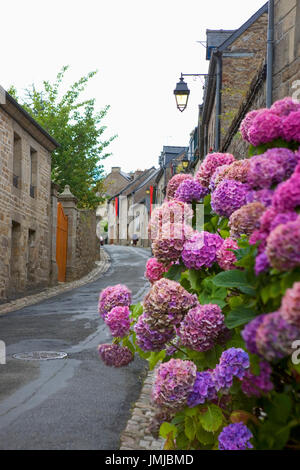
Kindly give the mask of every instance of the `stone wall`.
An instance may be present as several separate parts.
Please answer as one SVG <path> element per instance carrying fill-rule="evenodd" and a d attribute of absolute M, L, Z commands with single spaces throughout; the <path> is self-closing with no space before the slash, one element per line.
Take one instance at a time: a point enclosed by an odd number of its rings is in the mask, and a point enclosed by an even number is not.
<path fill-rule="evenodd" d="M 96 213 L 92 210 L 78 210 L 77 213 L 76 247 L 76 269 L 73 273 L 73 279 L 78 279 L 88 274 L 91 270 L 95 268 L 95 261 L 100 259 L 100 241 L 96 235 Z"/>
<path fill-rule="evenodd" d="M 267 47 L 267 37 L 268 15 L 264 13 L 260 18 L 233 42 L 223 54 L 222 63 L 222 103 L 221 126 L 221 147 L 226 139 L 228 131 L 232 123 L 238 114 L 241 106 L 246 98 L 252 83 L 259 70 L 260 70 L 265 59 Z"/>
<path fill-rule="evenodd" d="M 0 248 L 0 302 L 20 295 L 24 291 L 48 285 L 51 274 L 51 199 L 50 195 L 51 175 L 51 158 L 50 153 L 34 139 L 0 107 Z"/>
<path fill-rule="evenodd" d="M 277 0 L 275 3 L 275 46 L 274 69 L 274 84 L 273 101 L 292 95 L 298 89 L 297 99 L 300 99 L 300 4 L 300 0 Z M 293 85 L 296 81 L 298 82 L 293 89 Z"/>
<path fill-rule="evenodd" d="M 68 218 L 68 235 L 67 252 L 66 281 L 68 282 L 79 279 L 89 273 L 95 266 L 95 261 L 100 260 L 100 241 L 97 236 L 96 227 L 97 223 L 95 210 L 82 210 L 77 208 L 77 199 L 70 191 L 69 186 L 66 186 L 64 192 L 58 196 L 58 201 L 62 204 L 65 214 Z"/>

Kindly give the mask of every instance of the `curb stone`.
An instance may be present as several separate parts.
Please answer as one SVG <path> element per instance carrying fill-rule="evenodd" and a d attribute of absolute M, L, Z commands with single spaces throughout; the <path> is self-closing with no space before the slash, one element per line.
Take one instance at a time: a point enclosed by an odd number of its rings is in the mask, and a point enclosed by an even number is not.
<path fill-rule="evenodd" d="M 67 283 L 60 284 L 53 287 L 48 288 L 41 292 L 37 294 L 32 295 L 8 302 L 4 304 L 0 305 L 0 315 L 15 311 L 31 305 L 33 305 L 42 301 L 82 286 L 96 280 L 109 269 L 110 265 L 110 258 L 107 252 L 102 248 L 101 256 L 101 260 L 97 262 L 97 267 L 92 270 L 89 274 L 78 280 Z"/>
<path fill-rule="evenodd" d="M 162 450 L 164 442 L 162 438 L 156 439 L 152 436 L 149 430 L 149 427 L 151 420 L 155 413 L 155 409 L 151 402 L 151 392 L 154 381 L 156 369 L 149 371 L 143 385 L 139 398 L 135 404 L 130 418 L 125 429 L 121 435 L 121 441 L 120 450 Z"/>

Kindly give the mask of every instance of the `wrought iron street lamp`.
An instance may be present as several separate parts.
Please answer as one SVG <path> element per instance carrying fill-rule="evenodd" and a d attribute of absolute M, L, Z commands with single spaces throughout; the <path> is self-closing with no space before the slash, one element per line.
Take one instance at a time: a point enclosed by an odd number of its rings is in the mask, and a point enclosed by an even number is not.
<path fill-rule="evenodd" d="M 183 74 L 181 73 L 180 81 L 178 82 L 174 91 L 174 93 L 176 101 L 177 108 L 182 112 L 186 109 L 188 102 L 190 91 L 183 77 L 186 76 L 191 76 L 196 77 L 207 76 L 207 74 Z"/>
<path fill-rule="evenodd" d="M 180 81 L 177 83 L 176 88 L 174 91 L 175 98 L 176 100 L 177 108 L 182 112 L 186 109 L 190 92 L 186 83 L 183 78 L 183 76 L 181 76 Z"/>

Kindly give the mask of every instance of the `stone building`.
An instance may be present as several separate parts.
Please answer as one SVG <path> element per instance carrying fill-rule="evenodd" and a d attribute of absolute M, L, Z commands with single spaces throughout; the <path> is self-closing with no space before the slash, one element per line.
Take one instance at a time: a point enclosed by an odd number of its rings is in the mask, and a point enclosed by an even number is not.
<path fill-rule="evenodd" d="M 300 0 L 275 0 L 275 39 L 274 50 L 273 89 L 273 100 L 275 101 L 284 97 L 293 95 L 295 93 L 296 99 L 300 99 Z"/>
<path fill-rule="evenodd" d="M 210 62 L 208 74 L 206 80 L 203 104 L 200 108 L 199 125 L 200 159 L 212 151 L 233 151 L 232 141 L 236 138 L 237 131 L 233 124 L 240 120 L 241 108 L 249 99 L 258 83 L 264 82 L 265 76 L 265 61 L 267 49 L 268 2 L 254 14 L 248 21 L 235 31 L 215 30 L 207 30 L 207 58 Z M 243 157 L 243 148 L 237 156 Z M 238 150 L 235 148 L 235 155 Z"/>
<path fill-rule="evenodd" d="M 179 171 L 183 170 L 183 166 L 181 169 L 182 161 L 188 158 L 188 147 L 170 146 L 164 146 L 159 159 L 159 171 L 156 178 L 155 185 L 155 203 L 159 205 L 164 201 L 166 194 L 166 190 L 168 183 L 173 176 Z"/>
<path fill-rule="evenodd" d="M 199 109 L 199 158 L 196 166 L 196 170 L 205 155 L 211 151 L 229 152 L 234 154 L 236 158 L 243 158 L 248 152 L 248 144 L 242 140 L 239 132 L 240 124 L 247 113 L 252 110 L 266 107 L 266 73 L 268 29 L 268 2 L 257 12 L 240 28 L 231 34 L 227 31 L 207 31 L 207 57 L 210 62 L 203 103 Z M 272 89 L 274 101 L 290 96 L 300 99 L 300 0 L 275 0 L 274 42 L 273 46 L 274 50 L 273 80 Z"/>
<path fill-rule="evenodd" d="M 139 238 L 138 246 L 148 246 L 147 228 L 150 209 L 150 188 L 154 186 L 155 180 L 159 170 L 153 167 L 144 171 L 139 170 L 133 174 L 133 180 L 123 189 L 111 197 L 108 201 L 108 235 L 109 243 L 114 244 L 129 245 L 131 241 L 134 232 Z"/>
<path fill-rule="evenodd" d="M 53 215 L 51 209 L 51 152 L 57 148 L 58 144 L 9 94 L 5 93 L 5 99 L 1 101 L 0 108 L 0 255 L 0 301 L 19 295 L 24 291 L 48 285 L 51 278 L 55 281 L 55 255 L 52 251 L 52 221 Z"/>

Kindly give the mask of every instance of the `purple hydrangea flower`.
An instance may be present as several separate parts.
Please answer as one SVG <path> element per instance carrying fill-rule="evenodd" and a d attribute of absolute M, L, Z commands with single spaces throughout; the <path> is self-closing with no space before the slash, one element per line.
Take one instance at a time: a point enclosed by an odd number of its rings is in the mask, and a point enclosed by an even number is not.
<path fill-rule="evenodd" d="M 221 247 L 224 241 L 219 235 L 204 231 L 202 232 L 196 232 L 191 239 L 185 242 L 184 247 L 182 253 L 182 258 L 184 263 L 187 268 L 192 269 L 196 269 L 200 270 L 204 267 L 211 267 L 216 261 L 216 253 Z"/>
<path fill-rule="evenodd" d="M 253 396 L 260 397 L 263 393 L 267 393 L 273 390 L 274 386 L 271 380 L 272 369 L 269 363 L 265 361 L 261 361 L 259 365 L 260 367 L 260 371 L 259 375 L 254 375 L 248 370 L 245 375 L 242 382 L 241 386 L 243 393 L 250 397 Z"/>
<path fill-rule="evenodd" d="M 293 222 L 297 220 L 298 216 L 297 212 L 287 212 L 285 213 L 280 213 L 276 214 L 276 215 L 271 223 L 270 228 L 270 232 L 271 232 L 280 225 L 290 223 L 288 222 Z"/>
<path fill-rule="evenodd" d="M 193 179 L 193 176 L 190 174 L 185 174 L 181 173 L 172 177 L 167 186 L 167 192 L 166 194 L 169 201 L 175 198 L 176 200 L 175 194 L 177 190 L 184 180 Z"/>
<path fill-rule="evenodd" d="M 272 141 L 281 137 L 282 135 L 282 119 L 278 116 L 274 114 L 268 109 L 257 114 L 252 123 L 248 131 L 248 137 L 251 144 L 255 146 L 255 147 Z"/>
<path fill-rule="evenodd" d="M 246 204 L 246 200 L 247 194 L 249 190 L 249 186 L 234 180 L 224 179 L 217 187 L 215 191 L 212 194 L 211 204 L 213 211 L 217 214 L 228 218 L 234 212 Z"/>
<path fill-rule="evenodd" d="M 224 427 L 218 438 L 219 444 L 219 450 L 245 450 L 253 448 L 253 446 L 249 440 L 254 437 L 251 432 L 247 427 L 247 426 L 242 423 L 233 423 L 225 427 Z"/>
<path fill-rule="evenodd" d="M 188 398 L 193 389 L 196 378 L 197 368 L 193 362 L 179 359 L 171 359 L 169 362 L 163 363 L 158 368 L 152 393 L 152 397 L 155 404 L 164 409 L 179 410 L 186 406 Z"/>
<path fill-rule="evenodd" d="M 207 401 L 215 400 L 217 397 L 214 381 L 211 372 L 208 371 L 204 372 L 197 372 L 196 379 L 194 385 L 193 391 L 188 395 L 187 405 L 191 408 L 196 406 L 200 404 L 204 404 Z"/>
<path fill-rule="evenodd" d="M 175 337 L 175 333 L 174 328 L 156 329 L 151 329 L 149 325 L 146 321 L 146 315 L 144 312 L 139 318 L 134 328 L 136 335 L 136 343 L 144 352 L 151 351 L 160 351 L 165 348 L 166 343 L 173 339 Z"/>
<path fill-rule="evenodd" d="M 262 253 L 261 253 L 256 257 L 255 266 L 255 270 L 256 276 L 258 276 L 262 273 L 266 271 L 267 271 L 270 266 L 268 258 L 266 253 L 264 252 Z"/>
<path fill-rule="evenodd" d="M 185 179 L 180 185 L 176 191 L 175 195 L 175 199 L 186 203 L 190 203 L 194 201 L 198 201 L 202 200 L 205 196 L 209 194 L 209 190 L 198 182 L 197 180 L 193 179 Z"/>
<path fill-rule="evenodd" d="M 226 164 L 228 165 L 224 165 L 217 167 L 212 176 L 210 180 L 209 189 L 210 192 L 212 192 L 216 189 L 217 185 L 218 178 L 228 169 L 230 165 Z"/>
<path fill-rule="evenodd" d="M 224 325 L 224 316 L 219 306 L 212 304 L 205 305 L 199 305 L 189 311 L 177 329 L 177 334 L 181 340 L 181 344 L 191 349 L 203 352 L 212 349 Z"/>
<path fill-rule="evenodd" d="M 105 318 L 109 311 L 113 308 L 117 306 L 129 306 L 131 303 L 131 292 L 125 285 L 120 284 L 108 287 L 101 292 L 99 297 L 98 310 L 100 315 Z"/>
<path fill-rule="evenodd" d="M 258 351 L 256 343 L 256 336 L 257 330 L 262 323 L 264 319 L 265 315 L 260 315 L 246 325 L 241 334 L 246 344 L 246 348 L 250 353 L 258 355 Z"/>
<path fill-rule="evenodd" d="M 298 155 L 294 152 L 285 148 L 273 148 L 260 155 L 256 155 L 249 160 L 248 181 L 252 188 L 257 189 L 269 189 L 274 185 L 280 183 L 292 175 L 299 161 Z"/>
<path fill-rule="evenodd" d="M 292 112 L 287 116 L 287 117 L 283 119 L 282 126 L 283 131 L 282 131 L 284 139 L 288 141 L 288 142 L 293 141 L 300 142 L 300 110 Z"/>
<path fill-rule="evenodd" d="M 112 336 L 117 337 L 123 337 L 128 335 L 130 330 L 130 312 L 128 306 L 121 307 L 115 307 L 107 314 L 105 318 L 105 322 L 109 327 L 111 331 Z"/>
<path fill-rule="evenodd" d="M 249 356 L 247 352 L 240 348 L 230 348 L 222 353 L 219 363 L 216 367 L 213 372 L 213 377 L 215 385 L 217 391 L 222 390 L 229 390 L 233 383 L 233 378 L 236 377 L 241 380 L 244 376 L 246 371 L 250 366 Z"/>
<path fill-rule="evenodd" d="M 131 352 L 127 347 L 123 347 L 119 345 L 115 344 L 103 344 L 98 347 L 99 354 L 104 363 L 108 366 L 118 367 L 117 368 L 126 366 L 135 358 Z"/>
<path fill-rule="evenodd" d="M 263 320 L 256 332 L 256 343 L 259 354 L 268 361 L 270 362 L 274 360 L 281 359 L 293 353 L 292 343 L 300 337 L 300 329 L 286 322 L 286 321 L 282 316 L 280 311 L 265 315 Z"/>
<path fill-rule="evenodd" d="M 254 191 L 256 190 L 249 191 L 246 197 L 246 204 L 247 204 L 255 202 L 259 202 L 265 206 L 266 208 L 272 205 L 273 195 L 274 195 L 274 191 L 270 189 L 261 189 L 263 190 Z"/>

